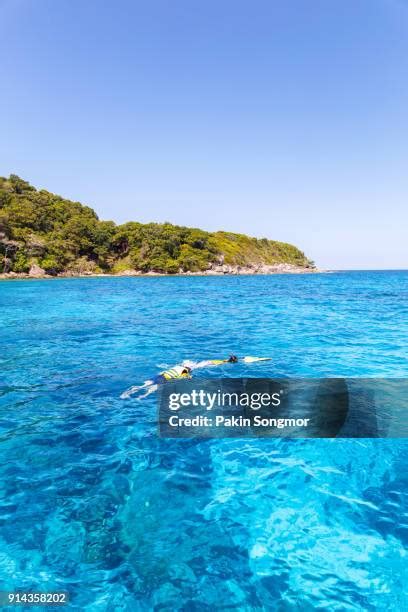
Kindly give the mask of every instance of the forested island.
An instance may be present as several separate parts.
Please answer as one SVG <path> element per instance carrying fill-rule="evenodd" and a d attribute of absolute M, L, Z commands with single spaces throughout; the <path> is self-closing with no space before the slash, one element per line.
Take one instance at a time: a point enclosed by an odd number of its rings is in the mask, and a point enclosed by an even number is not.
<path fill-rule="evenodd" d="M 15 174 L 8 178 L 0 177 L 0 274 L 4 277 L 58 275 L 66 276 L 108 274 L 205 274 L 299 272 L 315 271 L 314 264 L 297 248 L 293 245 L 264 238 L 259 239 L 240 234 L 221 231 L 211 233 L 200 229 L 177 226 L 170 223 L 149 223 L 129 222 L 118 226 L 112 221 L 101 221 L 93 209 L 78 202 L 70 201 L 43 189 L 38 190 Z"/>

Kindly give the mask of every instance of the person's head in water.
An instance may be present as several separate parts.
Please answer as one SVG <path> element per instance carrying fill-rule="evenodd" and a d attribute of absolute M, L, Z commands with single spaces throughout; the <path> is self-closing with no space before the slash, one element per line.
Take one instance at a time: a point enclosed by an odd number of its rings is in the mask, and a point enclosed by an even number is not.
<path fill-rule="evenodd" d="M 187 366 L 184 366 L 184 368 L 182 372 L 182 375 L 187 376 L 190 374 L 191 370 L 191 368 Z"/>
<path fill-rule="evenodd" d="M 238 357 L 234 355 L 230 355 L 229 359 L 228 357 L 228 362 L 233 363 L 239 362 L 238 361 Z"/>

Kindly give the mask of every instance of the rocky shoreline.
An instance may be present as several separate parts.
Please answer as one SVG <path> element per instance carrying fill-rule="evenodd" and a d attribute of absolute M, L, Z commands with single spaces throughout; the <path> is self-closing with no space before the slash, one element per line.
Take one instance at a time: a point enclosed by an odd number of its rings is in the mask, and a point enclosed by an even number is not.
<path fill-rule="evenodd" d="M 81 273 L 67 271 L 56 275 L 49 275 L 37 265 L 33 265 L 28 273 L 18 273 L 14 272 L 0 273 L 0 280 L 42 279 L 63 278 L 72 278 L 77 277 L 81 278 L 92 277 L 125 277 L 166 276 L 211 276 L 234 275 L 258 275 L 281 274 L 304 274 L 317 273 L 322 272 L 315 268 L 309 268 L 282 263 L 273 265 L 263 264 L 254 264 L 245 266 L 222 264 L 213 266 L 207 270 L 199 272 L 186 272 L 180 271 L 176 274 L 166 274 L 154 271 L 142 272 L 137 270 L 129 269 L 116 273 L 99 273 L 89 272 Z"/>

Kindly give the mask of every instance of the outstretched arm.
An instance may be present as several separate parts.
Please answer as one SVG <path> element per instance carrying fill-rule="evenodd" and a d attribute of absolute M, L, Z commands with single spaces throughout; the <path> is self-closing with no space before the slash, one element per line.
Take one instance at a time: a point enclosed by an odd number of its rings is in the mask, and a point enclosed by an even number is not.
<path fill-rule="evenodd" d="M 154 384 L 152 380 L 146 380 L 143 385 L 133 386 L 131 387 L 121 394 L 120 397 L 122 399 L 126 399 L 130 397 L 136 393 L 140 390 L 150 387 Z"/>

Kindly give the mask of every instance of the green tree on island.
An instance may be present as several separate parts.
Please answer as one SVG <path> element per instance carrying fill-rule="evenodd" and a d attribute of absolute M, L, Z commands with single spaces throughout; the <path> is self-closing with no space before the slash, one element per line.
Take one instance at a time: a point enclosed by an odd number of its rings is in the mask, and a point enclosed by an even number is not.
<path fill-rule="evenodd" d="M 8 179 L 0 176 L 0 272 L 27 273 L 34 264 L 52 276 L 62 273 L 82 274 L 93 273 L 116 273 L 131 269 L 142 272 L 156 272 L 170 274 L 181 272 L 201 272 L 218 263 L 234 265 L 274 264 L 285 263 L 307 268 L 314 266 L 300 250 L 290 244 L 225 232 L 210 233 L 199 229 L 173 225 L 169 223 L 147 223 L 129 222 L 118 226 L 113 221 L 101 221 L 90 207 L 68 200 L 44 190 L 38 190 L 13 173 Z"/>

